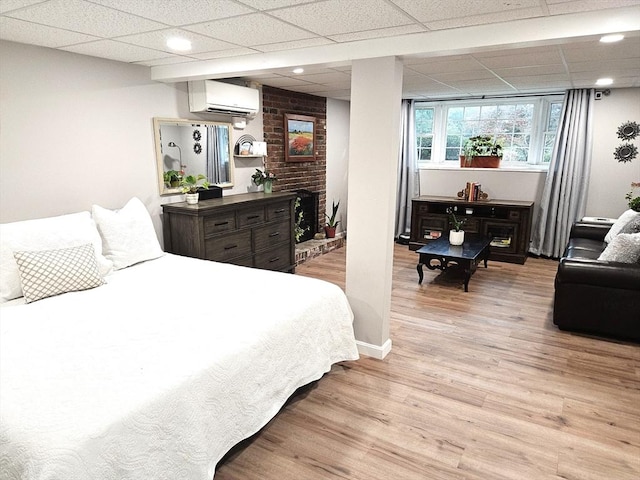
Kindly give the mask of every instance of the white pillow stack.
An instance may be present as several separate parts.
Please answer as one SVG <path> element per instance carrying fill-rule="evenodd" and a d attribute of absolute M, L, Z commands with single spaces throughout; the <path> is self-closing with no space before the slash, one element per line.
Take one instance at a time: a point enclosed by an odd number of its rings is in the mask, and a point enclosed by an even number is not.
<path fill-rule="evenodd" d="M 623 233 L 626 232 L 637 232 L 638 224 L 640 221 L 640 212 L 629 209 L 620 216 L 613 225 L 605 237 L 605 241 L 608 245 L 598 258 L 598 260 L 625 263 L 636 263 L 640 262 L 640 233 Z"/>

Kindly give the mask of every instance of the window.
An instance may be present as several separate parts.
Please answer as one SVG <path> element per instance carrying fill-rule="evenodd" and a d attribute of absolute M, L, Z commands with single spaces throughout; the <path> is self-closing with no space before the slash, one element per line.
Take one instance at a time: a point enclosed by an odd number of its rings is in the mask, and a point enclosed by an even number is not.
<path fill-rule="evenodd" d="M 415 116 L 416 142 L 419 164 L 423 166 L 433 164 L 458 163 L 467 139 L 480 134 L 491 135 L 503 142 L 503 165 L 549 164 L 562 108 L 562 96 L 546 96 L 544 97 L 524 97 L 511 99 L 466 101 L 416 102 Z"/>

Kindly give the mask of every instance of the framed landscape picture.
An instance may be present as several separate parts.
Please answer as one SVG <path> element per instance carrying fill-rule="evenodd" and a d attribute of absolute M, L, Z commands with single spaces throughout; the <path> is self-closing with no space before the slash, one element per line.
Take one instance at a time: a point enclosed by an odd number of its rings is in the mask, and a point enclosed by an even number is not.
<path fill-rule="evenodd" d="M 316 143 L 315 134 L 315 128 L 316 118 L 309 116 L 290 114 L 284 114 L 285 130 L 285 161 L 292 162 L 306 162 L 315 160 L 315 147 Z"/>

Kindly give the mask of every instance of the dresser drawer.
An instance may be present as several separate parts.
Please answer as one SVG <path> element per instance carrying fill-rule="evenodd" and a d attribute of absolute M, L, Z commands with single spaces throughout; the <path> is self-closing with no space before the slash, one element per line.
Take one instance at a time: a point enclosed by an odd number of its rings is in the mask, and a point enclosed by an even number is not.
<path fill-rule="evenodd" d="M 251 245 L 251 230 L 246 230 L 235 233 L 209 238 L 205 240 L 205 258 L 209 260 L 220 261 L 224 261 L 238 257 L 252 254 Z"/>
<path fill-rule="evenodd" d="M 204 233 L 205 237 L 214 234 L 234 230 L 236 229 L 236 221 L 235 212 L 231 211 L 224 214 L 205 217 L 204 220 Z"/>
<path fill-rule="evenodd" d="M 290 222 L 280 222 L 275 224 L 271 224 L 261 227 L 255 228 L 254 239 L 254 244 L 256 252 L 283 242 L 289 242 L 291 234 L 290 229 Z"/>
<path fill-rule="evenodd" d="M 289 202 L 279 202 L 281 203 L 274 204 L 267 207 L 267 219 L 270 221 L 278 220 L 279 219 L 286 220 L 290 218 L 290 206 Z"/>
<path fill-rule="evenodd" d="M 260 253 L 255 256 L 255 267 L 264 269 L 275 270 L 284 270 L 291 267 L 290 248 L 291 248 L 289 244 L 284 244 L 279 247 Z"/>
<path fill-rule="evenodd" d="M 238 213 L 238 228 L 250 226 L 262 223 L 264 223 L 265 219 L 265 213 L 264 208 L 255 208 L 250 210 L 249 209 L 239 210 Z"/>

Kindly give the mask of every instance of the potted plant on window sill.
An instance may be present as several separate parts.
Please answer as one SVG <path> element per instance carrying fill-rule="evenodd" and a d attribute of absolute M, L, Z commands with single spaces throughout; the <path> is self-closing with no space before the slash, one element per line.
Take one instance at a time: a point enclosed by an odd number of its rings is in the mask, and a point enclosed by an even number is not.
<path fill-rule="evenodd" d="M 464 168 L 498 168 L 503 154 L 503 149 L 501 141 L 497 140 L 493 137 L 488 135 L 480 135 L 469 138 L 466 142 L 463 148 L 464 155 L 460 155 L 460 166 Z"/>
<path fill-rule="evenodd" d="M 336 218 L 340 202 L 339 200 L 338 203 L 332 202 L 332 213 L 330 217 L 326 212 L 325 215 L 328 220 L 325 227 L 324 226 L 326 238 L 335 238 L 336 230 L 337 227 L 340 222 L 336 220 Z"/>
<path fill-rule="evenodd" d="M 451 223 L 452 227 L 449 233 L 449 241 L 450 245 L 462 245 L 464 242 L 464 230 L 460 230 L 466 221 L 466 219 L 458 219 L 451 208 L 448 208 L 447 211 L 451 218 Z"/>
<path fill-rule="evenodd" d="M 186 200 L 187 204 L 197 204 L 199 199 L 199 195 L 198 190 L 201 187 L 207 189 L 209 186 L 206 176 L 202 174 L 198 174 L 197 176 L 193 175 L 188 175 L 182 178 L 180 184 L 182 192 L 186 194 Z M 198 182 L 204 180 L 201 184 Z"/>

